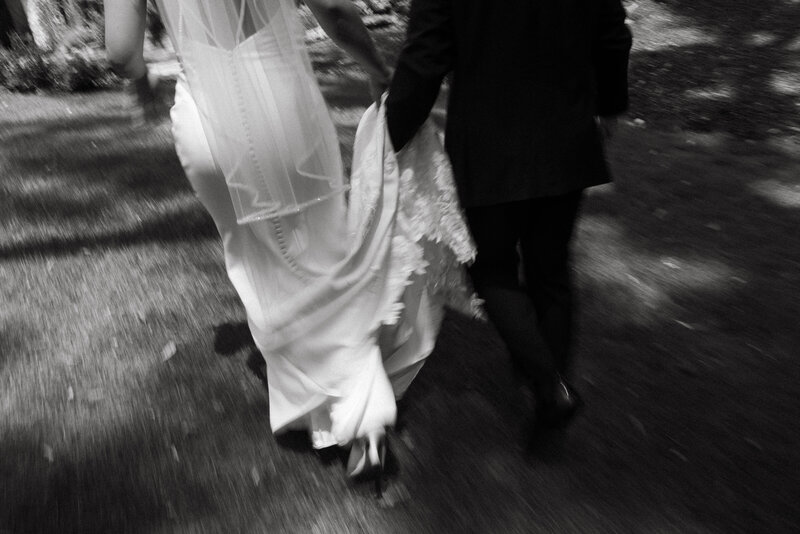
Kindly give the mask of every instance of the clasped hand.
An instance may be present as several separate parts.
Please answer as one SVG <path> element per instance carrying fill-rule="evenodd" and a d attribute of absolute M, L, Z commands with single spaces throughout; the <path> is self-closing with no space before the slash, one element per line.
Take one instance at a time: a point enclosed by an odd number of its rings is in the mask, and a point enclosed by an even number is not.
<path fill-rule="evenodd" d="M 147 72 L 144 75 L 131 81 L 127 88 L 128 95 L 132 102 L 132 115 L 134 126 L 142 126 L 146 124 L 151 124 L 159 122 L 166 113 L 166 107 L 159 96 L 159 79 L 151 80 Z"/>

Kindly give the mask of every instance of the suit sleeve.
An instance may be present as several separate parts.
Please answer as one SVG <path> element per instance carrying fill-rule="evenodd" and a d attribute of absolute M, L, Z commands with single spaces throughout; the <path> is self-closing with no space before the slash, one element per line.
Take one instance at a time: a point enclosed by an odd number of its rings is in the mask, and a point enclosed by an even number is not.
<path fill-rule="evenodd" d="M 455 38 L 453 28 L 453 19 L 452 0 L 413 0 L 410 11 L 406 40 L 399 57 L 386 102 L 387 123 L 390 137 L 396 150 L 400 150 L 414 135 L 427 118 L 435 102 L 445 75 L 453 69 L 455 57 Z"/>
<path fill-rule="evenodd" d="M 626 14 L 620 0 L 600 0 L 598 24 L 594 46 L 594 55 L 597 86 L 597 115 L 602 116 L 612 116 L 624 112 L 628 106 L 628 63 L 629 55 L 632 44 L 632 35 L 625 22 Z"/>

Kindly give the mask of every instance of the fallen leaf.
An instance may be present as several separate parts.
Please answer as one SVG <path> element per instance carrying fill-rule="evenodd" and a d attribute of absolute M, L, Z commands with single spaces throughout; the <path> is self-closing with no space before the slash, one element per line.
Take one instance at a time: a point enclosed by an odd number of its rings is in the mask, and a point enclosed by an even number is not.
<path fill-rule="evenodd" d="M 645 428 L 642 422 L 637 418 L 631 414 L 627 414 L 630 421 L 639 431 L 643 436 L 647 435 Z"/>
<path fill-rule="evenodd" d="M 177 347 L 174 341 L 169 341 L 164 347 L 161 354 L 163 361 L 167 361 L 173 357 L 177 352 Z"/>
<path fill-rule="evenodd" d="M 673 448 L 670 448 L 669 451 L 671 453 L 680 459 L 684 462 L 688 463 L 688 458 L 677 450 Z"/>
<path fill-rule="evenodd" d="M 190 435 L 193 431 L 193 430 L 192 426 L 186 421 L 184 419 L 181 423 L 181 430 L 184 437 L 186 437 Z"/>
<path fill-rule="evenodd" d="M 172 520 L 176 520 L 178 517 L 174 507 L 170 501 L 166 501 L 167 514 L 168 518 Z"/>
<path fill-rule="evenodd" d="M 641 281 L 637 278 L 634 276 L 630 274 L 626 274 L 626 277 L 632 282 L 638 285 L 641 285 Z"/>
<path fill-rule="evenodd" d="M 665 219 L 668 215 L 668 211 L 662 208 L 658 208 L 653 212 L 654 216 L 661 220 Z"/>
<path fill-rule="evenodd" d="M 171 450 L 173 457 L 176 462 L 180 462 L 180 458 L 177 450 L 174 444 L 172 445 L 171 446 Z"/>
<path fill-rule="evenodd" d="M 74 399 L 74 391 L 72 387 L 73 386 L 69 386 L 67 390 L 67 397 L 68 401 L 73 401 Z"/>
<path fill-rule="evenodd" d="M 53 463 L 54 459 L 54 452 L 51 446 L 44 444 L 42 450 L 43 448 L 43 456 L 49 461 L 47 462 Z"/>
<path fill-rule="evenodd" d="M 404 484 L 398 482 L 394 482 L 384 491 L 379 505 L 383 508 L 392 508 L 411 500 L 411 496 L 410 491 L 406 488 Z"/>
<path fill-rule="evenodd" d="M 751 438 L 744 438 L 745 442 L 752 446 L 758 450 L 763 452 L 763 448 L 762 445 L 755 440 Z"/>
<path fill-rule="evenodd" d="M 402 432 L 399 437 L 409 451 L 414 451 L 416 447 L 414 442 L 410 434 L 406 432 Z"/>
<path fill-rule="evenodd" d="M 256 466 L 253 466 L 251 470 L 251 477 L 255 485 L 255 486 L 259 486 L 261 481 L 261 477 L 258 470 Z"/>

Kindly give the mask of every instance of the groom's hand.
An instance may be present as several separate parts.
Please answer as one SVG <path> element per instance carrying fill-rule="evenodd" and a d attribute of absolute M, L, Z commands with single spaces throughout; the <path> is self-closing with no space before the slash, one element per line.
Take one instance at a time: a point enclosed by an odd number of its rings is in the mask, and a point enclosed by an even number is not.
<path fill-rule="evenodd" d="M 147 72 L 142 76 L 130 81 L 126 89 L 130 100 L 132 125 L 136 127 L 142 127 L 148 124 L 157 124 L 167 113 L 167 106 L 164 104 L 162 95 L 163 89 L 160 83 L 160 79 L 156 77 L 151 77 Z"/>

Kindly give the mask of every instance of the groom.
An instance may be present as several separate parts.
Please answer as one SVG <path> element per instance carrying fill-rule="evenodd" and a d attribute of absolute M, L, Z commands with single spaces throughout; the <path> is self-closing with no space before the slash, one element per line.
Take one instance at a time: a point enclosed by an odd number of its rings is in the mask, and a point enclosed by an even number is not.
<path fill-rule="evenodd" d="M 570 278 L 569 245 L 584 188 L 611 181 L 603 150 L 603 133 L 610 134 L 617 115 L 627 108 L 627 63 L 632 41 L 621 0 L 412 0 L 407 36 L 385 104 L 390 138 L 399 152 L 429 115 L 445 75 L 452 73 L 445 143 L 453 168 L 460 196 L 479 254 L 469 273 L 491 319 L 506 344 L 518 372 L 533 389 L 537 398 L 534 431 L 561 426 L 573 415 L 580 401 L 565 379 L 570 363 L 573 309 Z M 525 281 L 519 279 L 520 260 Z"/>

